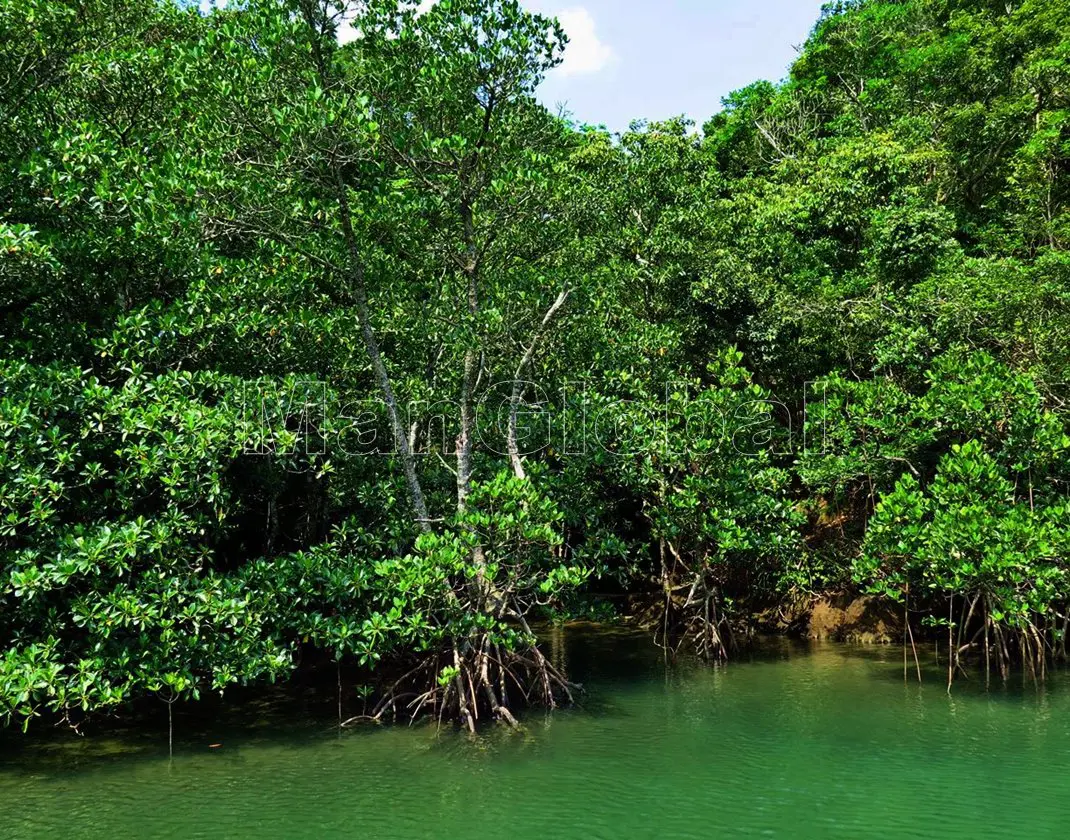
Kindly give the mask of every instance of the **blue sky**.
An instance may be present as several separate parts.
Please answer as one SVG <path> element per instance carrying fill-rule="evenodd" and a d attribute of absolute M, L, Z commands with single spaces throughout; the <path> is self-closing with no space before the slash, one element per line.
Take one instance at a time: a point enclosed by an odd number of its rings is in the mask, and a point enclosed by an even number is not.
<path fill-rule="evenodd" d="M 720 109 L 722 97 L 759 79 L 782 80 L 819 16 L 824 0 L 520 0 L 527 9 L 558 17 L 571 39 L 562 65 L 551 72 L 539 94 L 550 108 L 562 106 L 580 122 L 605 125 L 612 131 L 624 131 L 633 119 L 657 120 L 685 114 L 700 125 Z M 419 10 L 430 8 L 438 0 L 419 0 Z M 226 0 L 199 0 L 202 5 L 225 5 Z M 345 40 L 355 35 L 344 27 L 340 35 Z"/>
<path fill-rule="evenodd" d="M 526 0 L 527 8 L 558 16 L 571 39 L 563 65 L 551 73 L 541 89 L 541 99 L 552 107 L 563 102 L 578 120 L 622 130 L 635 118 L 660 119 L 684 113 L 700 124 L 719 109 L 721 97 L 758 79 L 781 80 L 818 17 L 824 0 Z"/>
<path fill-rule="evenodd" d="M 612 131 L 624 131 L 633 119 L 657 120 L 684 114 L 701 124 L 720 109 L 723 96 L 758 79 L 781 80 L 820 14 L 824 0 L 520 0 L 529 9 L 558 17 L 571 38 L 562 66 L 552 71 L 539 93 L 544 103 L 555 109 L 561 104 L 580 122 L 605 125 Z M 199 0 L 202 7 L 226 4 L 226 0 Z M 437 0 L 419 0 L 424 9 Z M 352 35 L 343 31 L 343 39 Z"/>

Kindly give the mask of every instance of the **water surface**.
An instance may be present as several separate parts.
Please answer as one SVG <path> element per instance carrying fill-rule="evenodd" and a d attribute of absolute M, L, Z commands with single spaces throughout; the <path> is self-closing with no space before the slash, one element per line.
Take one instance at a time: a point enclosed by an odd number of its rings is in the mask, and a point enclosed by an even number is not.
<path fill-rule="evenodd" d="M 81 739 L 69 735 L 0 740 L 0 838 L 98 838 L 106 840 L 157 838 L 305 838 L 517 840 L 761 837 L 810 838 L 1066 838 L 1070 829 L 1070 680 L 1059 674 L 1043 689 L 1019 682 L 986 693 L 981 685 L 960 683 L 950 699 L 934 666 L 922 685 L 903 682 L 901 650 L 773 643 L 749 659 L 717 670 L 685 664 L 667 670 L 648 639 L 624 632 L 580 631 L 553 640 L 554 655 L 590 689 L 582 709 L 527 716 L 523 734 L 496 729 L 473 738 L 432 728 L 367 728 L 339 733 L 329 716 L 334 702 L 320 692 L 294 690 L 211 712 L 188 710 L 177 716 L 174 759 L 167 756 L 166 724 Z"/>

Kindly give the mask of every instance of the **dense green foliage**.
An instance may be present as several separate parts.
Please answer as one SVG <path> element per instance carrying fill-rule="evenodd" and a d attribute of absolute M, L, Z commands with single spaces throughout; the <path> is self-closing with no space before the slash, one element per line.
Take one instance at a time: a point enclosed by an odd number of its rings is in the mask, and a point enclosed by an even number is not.
<path fill-rule="evenodd" d="M 662 644 L 689 642 L 709 658 L 727 655 L 752 609 L 846 585 L 907 603 L 1004 673 L 1016 657 L 1037 665 L 1065 651 L 1070 471 L 1070 5 L 1062 0 L 865 0 L 830 4 L 786 81 L 737 91 L 699 133 L 683 118 L 612 135 L 550 115 L 533 93 L 567 46 L 561 29 L 510 0 L 443 0 L 420 16 L 413 1 L 252 0 L 208 13 L 162 0 L 0 0 L 0 678 L 0 718 L 25 724 L 45 713 L 78 723 L 86 713 L 154 695 L 166 701 L 285 675 L 304 661 L 356 665 L 380 687 L 374 714 L 427 712 L 472 724 L 483 713 L 510 720 L 517 701 L 553 703 L 571 689 L 536 647 L 531 620 L 604 610 L 595 594 L 628 594 L 654 604 Z M 348 19 L 358 36 L 341 44 L 337 29 Z"/>

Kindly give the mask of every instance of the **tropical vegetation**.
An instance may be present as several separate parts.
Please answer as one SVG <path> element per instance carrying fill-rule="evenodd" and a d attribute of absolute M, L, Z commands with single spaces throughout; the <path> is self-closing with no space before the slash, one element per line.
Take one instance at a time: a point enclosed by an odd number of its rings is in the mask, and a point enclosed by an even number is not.
<path fill-rule="evenodd" d="M 519 706 L 568 702 L 577 688 L 538 648 L 538 624 L 584 616 L 644 614 L 664 647 L 722 660 L 748 639 L 757 611 L 828 590 L 862 591 L 906 608 L 913 632 L 946 635 L 953 661 L 1005 676 L 1021 664 L 1037 673 L 1066 652 L 1070 596 L 1070 4 L 1064 0 L 848 0 L 828 4 L 786 80 L 738 90 L 708 122 L 637 122 L 620 136 L 545 109 L 535 91 L 568 47 L 562 27 L 510 0 L 440 0 L 427 11 L 412 0 L 246 0 L 219 8 L 169 0 L 0 0 L 0 721 L 25 726 L 46 717 L 72 724 L 152 697 L 170 703 L 327 665 L 375 693 L 362 718 L 514 721 Z"/>

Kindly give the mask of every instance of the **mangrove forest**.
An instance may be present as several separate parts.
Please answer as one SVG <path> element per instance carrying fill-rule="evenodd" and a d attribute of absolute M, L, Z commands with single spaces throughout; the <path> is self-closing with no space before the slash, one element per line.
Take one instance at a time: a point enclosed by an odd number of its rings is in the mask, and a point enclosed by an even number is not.
<path fill-rule="evenodd" d="M 114 722 L 254 698 L 312 679 L 345 731 L 434 721 L 440 730 L 509 733 L 537 709 L 557 709 L 565 728 L 587 693 L 583 651 L 565 655 L 564 626 L 606 627 L 639 634 L 656 659 L 709 689 L 769 635 L 861 641 L 937 693 L 1045 686 L 1066 661 L 1070 612 L 1070 3 L 1065 0 L 840 0 L 828 3 L 783 80 L 750 84 L 700 113 L 613 131 L 541 102 L 538 88 L 569 53 L 565 27 L 515 0 L 244 0 L 204 5 L 180 0 L 0 0 L 0 727 L 17 740 L 48 730 L 89 734 Z"/>

